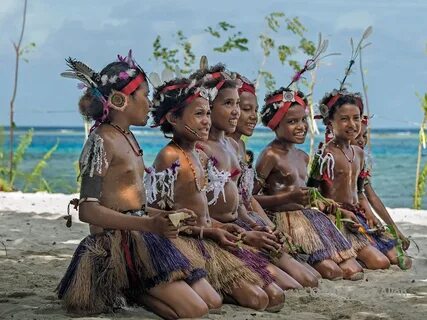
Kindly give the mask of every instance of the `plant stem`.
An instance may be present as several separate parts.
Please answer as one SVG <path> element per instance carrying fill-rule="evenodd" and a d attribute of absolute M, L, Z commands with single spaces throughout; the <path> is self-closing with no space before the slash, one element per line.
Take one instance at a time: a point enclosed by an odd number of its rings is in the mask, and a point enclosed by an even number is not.
<path fill-rule="evenodd" d="M 16 96 L 18 83 L 19 68 L 20 50 L 25 28 L 27 7 L 27 0 L 24 0 L 23 18 L 21 31 L 19 39 L 18 44 L 14 43 L 13 44 L 15 51 L 16 58 L 15 65 L 15 70 L 14 87 L 10 103 L 10 147 L 9 162 L 10 160 L 9 167 L 9 182 L 12 183 L 13 171 L 14 149 L 14 104 Z M 13 185 L 9 186 L 13 189 Z"/>
<path fill-rule="evenodd" d="M 421 205 L 421 203 L 420 199 L 421 195 L 419 192 L 419 187 L 418 189 L 420 171 L 422 155 L 422 147 L 421 136 L 419 137 L 418 150 L 417 160 L 416 171 L 415 189 L 414 196 L 414 209 L 420 209 Z M 427 121 L 427 115 L 425 112 L 423 120 L 421 124 L 420 131 L 424 130 L 425 124 Z"/>

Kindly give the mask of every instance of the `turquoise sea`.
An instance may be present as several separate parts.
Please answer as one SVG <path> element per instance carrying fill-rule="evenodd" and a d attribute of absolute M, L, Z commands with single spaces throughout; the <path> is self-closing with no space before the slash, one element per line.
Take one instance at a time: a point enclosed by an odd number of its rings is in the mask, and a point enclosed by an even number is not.
<path fill-rule="evenodd" d="M 386 206 L 393 207 L 411 207 L 413 198 L 418 139 L 418 129 L 374 129 L 372 133 L 372 153 L 374 162 L 373 179 L 374 188 L 381 197 Z M 75 192 L 77 187 L 76 180 L 75 163 L 79 156 L 84 139 L 84 131 L 82 127 L 35 127 L 33 141 L 28 150 L 21 166 L 23 170 L 30 170 L 44 154 L 50 148 L 59 140 L 59 147 L 50 160 L 44 172 L 44 176 L 50 184 L 53 191 L 65 193 Z M 157 152 L 168 142 L 162 135 L 159 130 L 147 128 L 134 128 L 134 132 L 144 151 L 144 158 L 147 165 L 151 165 Z M 248 141 L 248 148 L 254 151 L 255 155 L 272 139 L 273 135 L 270 131 L 264 128 L 257 128 L 254 134 Z M 16 132 L 18 138 L 27 131 L 29 127 L 19 127 Z M 308 139 L 301 149 L 308 151 L 309 143 Z M 427 197 L 425 197 L 423 207 L 427 209 Z M 321 139 L 322 135 L 318 135 L 317 140 Z"/>

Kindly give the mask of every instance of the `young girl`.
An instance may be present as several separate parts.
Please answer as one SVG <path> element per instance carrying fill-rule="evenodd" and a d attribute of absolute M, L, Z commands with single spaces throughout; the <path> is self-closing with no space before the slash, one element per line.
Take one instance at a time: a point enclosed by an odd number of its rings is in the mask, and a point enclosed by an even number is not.
<path fill-rule="evenodd" d="M 242 135 L 250 137 L 252 135 L 258 120 L 258 104 L 254 84 L 244 77 L 238 76 L 243 85 L 239 88 L 240 108 L 240 115 L 235 132 L 227 134 L 238 143 L 239 149 L 239 155 L 241 159 L 245 159 L 246 153 L 246 147 L 244 141 L 241 139 Z M 270 233 L 276 230 L 276 226 L 270 219 L 256 199 L 252 195 L 256 173 L 254 169 L 249 167 L 246 161 L 240 160 L 242 173 L 238 183 L 239 191 L 244 205 L 247 210 L 249 215 L 257 224 L 253 229 L 259 229 L 259 226 L 265 226 Z M 295 261 L 287 252 L 283 252 L 271 260 L 275 265 L 289 274 L 301 284 L 312 287 L 317 286 L 316 276 L 321 278 L 321 275 L 309 265 L 304 262 Z M 278 234 L 279 230 L 273 232 Z"/>
<path fill-rule="evenodd" d="M 320 170 L 312 170 L 310 184 L 315 185 L 319 184 L 322 195 L 335 201 L 339 204 L 341 212 L 352 221 L 343 229 L 347 237 L 356 251 L 358 259 L 364 263 L 368 269 L 387 269 L 391 263 L 387 257 L 392 259 L 396 258 L 396 252 L 394 248 L 394 241 L 376 233 L 371 233 L 367 221 L 374 219 L 364 200 L 363 192 L 358 192 L 357 181 L 364 167 L 364 154 L 362 149 L 350 144 L 360 132 L 363 104 L 360 96 L 348 92 L 341 87 L 339 91 L 335 90 L 323 98 L 319 107 L 324 124 L 328 127 L 332 138 L 319 152 L 318 160 L 313 161 L 313 165 Z"/>
<path fill-rule="evenodd" d="M 345 278 L 354 280 L 363 278 L 362 269 L 354 259 L 355 255 L 350 244 L 323 212 L 309 207 L 310 201 L 309 190 L 306 186 L 307 170 L 309 159 L 308 155 L 301 150 L 295 148 L 295 144 L 300 144 L 304 143 L 308 128 L 306 109 L 307 101 L 301 91 L 293 91 L 287 88 L 282 88 L 266 96 L 262 114 L 262 123 L 274 131 L 276 138 L 261 152 L 256 167 L 262 193 L 256 197 L 260 204 L 270 212 L 279 228 L 290 235 L 294 244 L 300 247 L 303 252 L 309 255 L 308 262 L 325 278 L 332 280 Z"/>
<path fill-rule="evenodd" d="M 239 195 L 237 183 L 241 173 L 238 155 L 238 144 L 231 138 L 226 137 L 226 133 L 232 133 L 236 128 L 240 114 L 239 101 L 237 82 L 225 69 L 224 65 L 218 65 L 207 70 L 201 71 L 193 76 L 197 79 L 202 81 L 203 85 L 216 93 L 211 100 L 212 110 L 211 118 L 212 124 L 209 134 L 209 140 L 200 144 L 203 151 L 210 157 L 214 159 L 216 174 L 215 181 L 222 188 L 221 192 L 208 192 L 209 205 L 209 211 L 212 218 L 224 223 L 234 223 L 239 220 L 244 221 L 250 225 L 256 227 L 257 223 L 249 217 Z M 258 263 L 251 262 L 255 270 L 261 266 L 266 265 L 268 269 L 273 275 L 276 283 L 283 289 L 298 288 L 302 286 L 286 273 L 273 265 L 266 259 L 260 255 L 243 255 L 237 251 L 239 257 L 249 262 L 253 259 L 259 259 Z M 279 240 L 276 235 L 262 231 L 247 231 L 241 236 L 245 244 L 267 251 L 274 251 L 281 247 Z M 317 285 L 317 280 L 313 275 L 309 274 L 314 280 L 307 285 Z"/>
<path fill-rule="evenodd" d="M 402 248 L 403 250 L 407 250 L 410 244 L 409 239 L 404 236 L 395 223 L 391 217 L 383 203 L 374 190 L 371 183 L 370 174 L 370 168 L 371 164 L 368 158 L 368 155 L 365 154 L 365 166 L 363 184 L 363 191 L 370 205 L 385 223 L 390 226 L 395 230 L 397 235 L 401 242 Z M 361 123 L 361 130 L 359 134 L 352 142 L 353 145 L 357 145 L 361 148 L 364 149 L 367 143 L 367 138 L 368 122 L 369 120 L 367 116 L 363 116 Z M 408 269 L 411 265 L 411 260 L 403 256 L 398 263 L 402 269 Z M 374 227 L 381 226 L 381 222 L 375 218 L 372 225 L 369 227 Z M 391 259 L 392 264 L 397 262 Z"/>
<path fill-rule="evenodd" d="M 230 225 L 223 225 L 219 228 L 214 228 L 209 213 L 206 191 L 211 187 L 208 183 L 208 171 L 211 165 L 205 155 L 195 148 L 197 141 L 207 141 L 211 124 L 209 101 L 206 98 L 208 93 L 204 88 L 196 87 L 192 81 L 185 79 L 175 79 L 157 88 L 154 97 L 156 107 L 153 113 L 155 125 L 159 126 L 164 134 L 171 134 L 171 142 L 159 152 L 154 164 L 156 174 L 160 175 L 173 166 L 177 166 L 177 174 L 167 182 L 168 190 L 172 191 L 170 199 L 164 199 L 160 196 L 154 201 L 158 203 L 169 203 L 169 208 L 176 210 L 183 208 L 191 208 L 197 215 L 197 227 L 187 227 L 185 231 L 189 233 L 187 237 L 180 237 L 181 244 L 177 244 L 182 251 L 193 257 L 197 255 L 190 247 L 200 247 L 208 253 L 198 259 L 206 262 L 206 268 L 208 272 L 208 278 L 217 290 L 234 298 L 240 305 L 260 310 L 265 309 L 279 311 L 283 305 L 284 297 L 282 290 L 273 284 L 269 285 L 264 292 L 258 285 L 258 281 L 253 280 L 256 275 L 240 260 L 230 253 L 222 249 L 216 244 L 212 240 L 232 251 L 237 249 L 237 237 L 226 230 L 237 230 Z M 192 236 L 201 239 L 195 243 L 188 236 Z"/>
<path fill-rule="evenodd" d="M 199 294 L 184 281 L 197 271 L 192 268 L 188 259 L 177 250 L 167 237 L 176 237 L 178 230 L 171 223 L 168 217 L 169 212 L 146 208 L 145 193 L 143 182 L 144 165 L 142 155 L 142 150 L 134 136 L 129 130 L 130 125 L 144 126 L 147 122 L 150 105 L 146 75 L 133 59 L 130 52 L 126 58 L 119 56 L 119 61 L 108 64 L 101 72 L 97 73 L 82 63 L 71 58 L 67 60 L 70 70 L 62 74 L 67 77 L 77 78 L 83 82 L 88 89 L 79 102 L 80 112 L 88 118 L 96 121 L 81 154 L 80 161 L 81 186 L 80 197 L 76 204 L 79 208 L 79 219 L 92 225 L 92 234 L 84 238 L 76 250 L 68 269 L 57 289 L 59 298 L 63 300 L 67 310 L 80 313 L 95 313 L 112 311 L 126 302 L 143 303 L 160 316 L 169 319 L 203 317 L 208 311 L 208 306 Z M 182 209 L 191 216 L 191 210 Z"/>

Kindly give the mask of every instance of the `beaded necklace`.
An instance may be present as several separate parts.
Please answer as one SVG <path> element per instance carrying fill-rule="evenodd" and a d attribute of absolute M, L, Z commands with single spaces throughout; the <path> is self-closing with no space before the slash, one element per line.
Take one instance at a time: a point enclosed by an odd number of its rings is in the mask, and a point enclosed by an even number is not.
<path fill-rule="evenodd" d="M 123 135 L 131 147 L 136 156 L 143 156 L 143 151 L 140 147 L 138 142 L 135 137 L 133 133 L 130 131 L 125 130 L 119 126 L 110 122 L 108 124 L 110 125 Z M 139 149 L 136 149 L 129 139 L 128 135 L 131 135 L 136 144 L 138 148 Z"/>
<path fill-rule="evenodd" d="M 207 187 L 208 179 L 207 174 L 207 170 L 203 170 L 205 171 L 204 184 L 202 188 L 197 178 L 197 174 L 195 169 L 191 160 L 181 146 L 173 140 L 172 139 L 172 143 L 182 152 L 188 163 L 193 174 L 194 180 L 196 187 L 199 192 L 203 192 L 206 191 Z"/>

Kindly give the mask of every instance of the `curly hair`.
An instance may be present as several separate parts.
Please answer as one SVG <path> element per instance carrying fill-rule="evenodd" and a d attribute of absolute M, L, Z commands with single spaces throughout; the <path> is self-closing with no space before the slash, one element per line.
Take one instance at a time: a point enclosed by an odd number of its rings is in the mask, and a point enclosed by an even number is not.
<path fill-rule="evenodd" d="M 108 81 L 105 85 L 98 85 L 98 89 L 105 99 L 108 99 L 108 97 L 113 90 L 120 91 L 136 77 L 140 74 L 143 74 L 145 81 L 146 79 L 146 75 L 137 68 L 136 67 L 136 72 L 133 76 L 126 79 L 121 79 L 118 75 L 122 72 L 126 72 L 130 68 L 129 64 L 125 62 L 120 61 L 118 62 L 113 62 L 104 67 L 100 73 L 100 78 L 105 74 L 109 78 L 117 76 L 116 81 L 112 83 Z M 87 90 L 85 94 L 81 97 L 78 104 L 79 108 L 79 112 L 88 120 L 97 120 L 101 118 L 103 114 L 103 104 L 99 98 L 93 94 L 91 90 Z M 131 96 L 135 93 L 133 92 Z"/>
<path fill-rule="evenodd" d="M 327 108 L 327 114 L 322 115 L 322 120 L 324 125 L 328 125 L 329 121 L 332 120 L 334 115 L 338 109 L 342 106 L 346 104 L 350 104 L 355 105 L 360 109 L 360 114 L 362 117 L 363 111 L 363 102 L 360 94 L 356 93 L 350 93 L 345 90 L 338 92 L 336 90 L 328 93 L 323 97 L 319 103 L 320 106 L 324 105 L 325 106 L 338 94 L 340 95 L 336 101 L 332 105 Z"/>
<path fill-rule="evenodd" d="M 195 79 L 201 85 L 208 89 L 213 88 L 220 82 L 223 80 L 225 80 L 224 84 L 221 87 L 219 91 L 223 89 L 233 88 L 238 88 L 238 82 L 231 74 L 229 80 L 223 76 L 216 78 L 211 78 L 209 79 L 208 75 L 213 73 L 220 72 L 226 73 L 227 72 L 226 68 L 224 64 L 219 63 L 209 68 L 204 70 L 199 70 L 190 75 L 189 79 Z"/>
<path fill-rule="evenodd" d="M 268 124 L 270 121 L 274 116 L 278 110 L 278 109 L 273 107 L 275 103 L 270 103 L 272 104 L 264 104 L 261 111 L 261 120 L 264 126 L 268 126 Z M 266 102 L 272 97 L 278 94 L 280 94 L 284 92 L 292 92 L 292 90 L 288 88 L 282 87 L 281 88 L 273 92 L 267 94 L 265 97 L 264 101 Z M 304 102 L 307 106 L 308 102 L 303 92 L 299 91 L 296 91 L 297 96 L 304 100 Z M 291 106 L 296 105 L 300 105 L 296 102 L 291 105 Z"/>
<path fill-rule="evenodd" d="M 164 134 L 173 132 L 173 126 L 167 121 L 163 121 L 166 114 L 172 110 L 173 110 L 172 114 L 177 117 L 181 116 L 186 105 L 185 100 L 189 97 L 195 94 L 198 87 L 194 85 L 194 82 L 187 78 L 178 78 L 170 81 L 155 89 L 153 96 L 153 103 L 155 107 L 151 113 L 153 118 L 154 126 L 160 126 L 160 129 Z M 170 90 L 164 91 L 165 88 L 174 85 L 182 85 L 184 86 Z"/>

